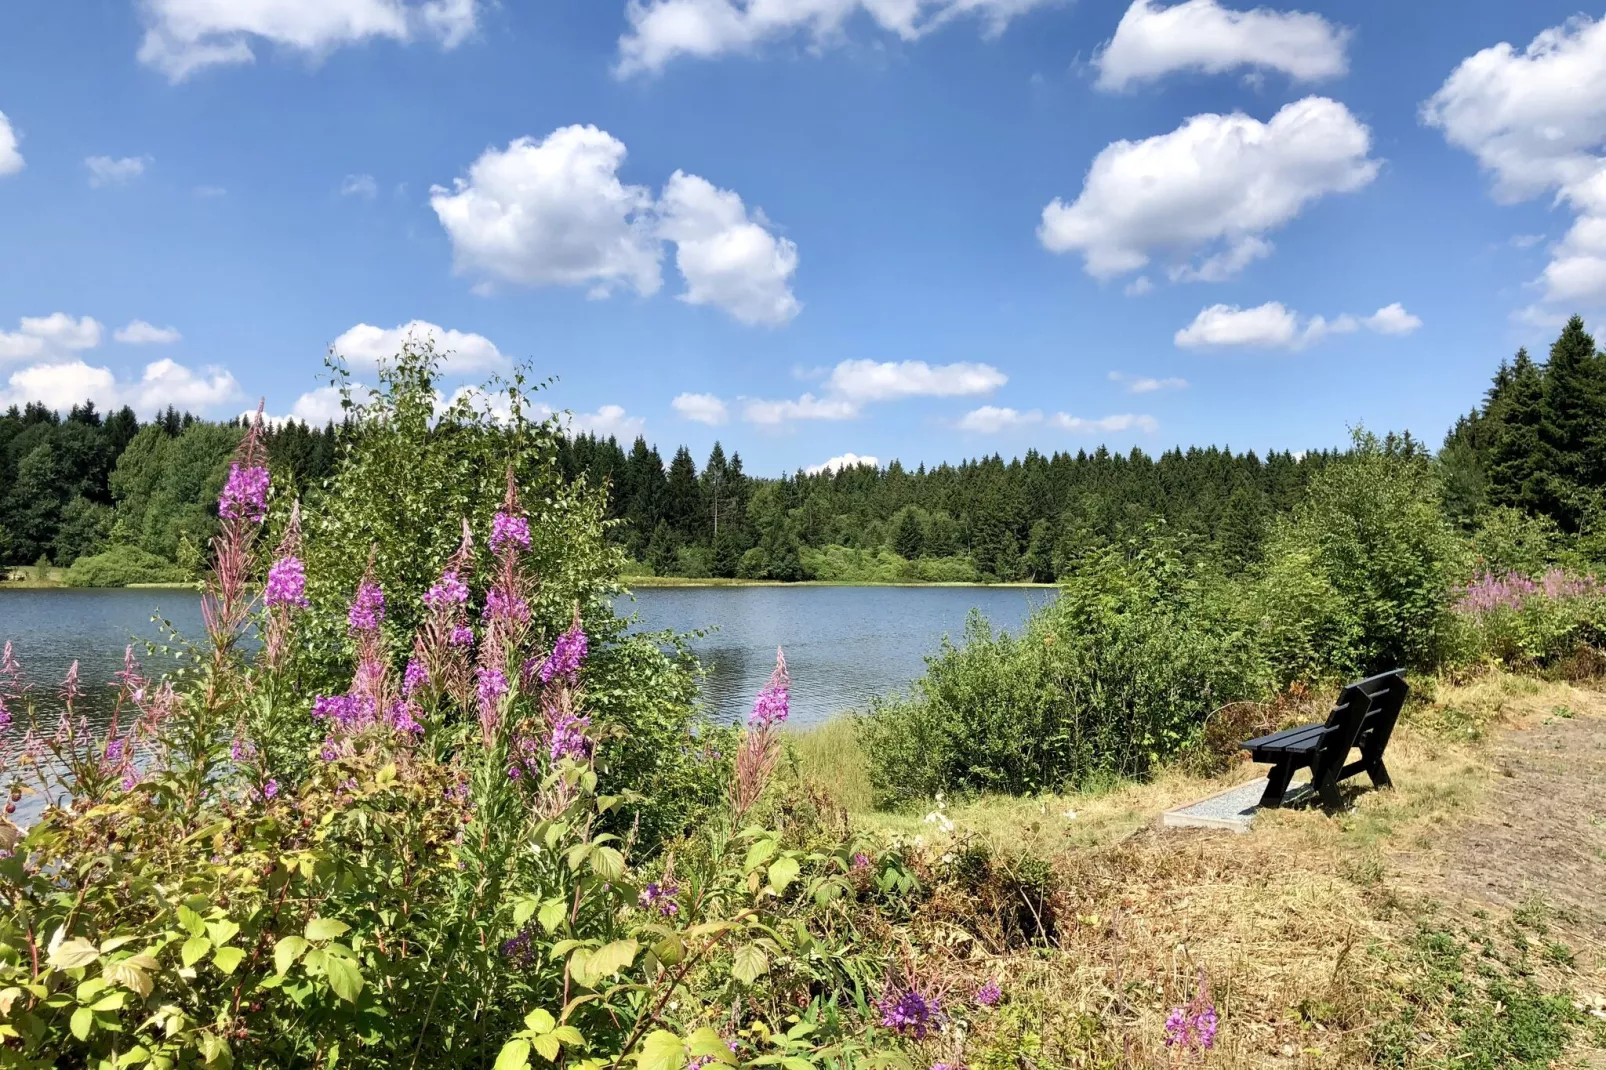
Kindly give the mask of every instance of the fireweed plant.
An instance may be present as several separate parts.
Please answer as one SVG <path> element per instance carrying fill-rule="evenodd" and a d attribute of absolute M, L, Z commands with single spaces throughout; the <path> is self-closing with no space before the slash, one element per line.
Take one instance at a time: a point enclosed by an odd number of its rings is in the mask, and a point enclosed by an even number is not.
<path fill-rule="evenodd" d="M 677 716 L 687 676 L 651 642 L 632 638 L 596 604 L 609 589 L 585 578 L 592 565 L 556 562 L 551 531 L 586 515 L 583 495 L 555 514 L 556 491 L 505 463 L 491 507 L 453 522 L 454 539 L 410 586 L 394 546 L 373 538 L 334 583 L 320 568 L 358 517 L 328 499 L 314 513 L 277 500 L 262 457 L 260 414 L 246 434 L 218 505 L 222 525 L 203 595 L 206 635 L 177 676 L 150 680 L 131 651 L 115 682 L 118 710 L 103 732 L 77 714 L 83 687 L 75 668 L 57 689 L 33 685 L 9 648 L 0 661 L 0 767 L 13 794 L 40 792 L 44 812 L 25 833 L 6 822 L 0 850 L 0 1064 L 20 1066 L 531 1066 L 667 1070 L 696 1065 L 927 1066 L 953 1046 L 938 1016 L 885 1022 L 908 991 L 880 992 L 888 967 L 886 911 L 921 893 L 903 849 L 878 846 L 770 800 L 790 687 L 782 655 L 744 730 L 735 733 Z M 579 526 L 563 538 L 575 552 L 599 553 Z"/>

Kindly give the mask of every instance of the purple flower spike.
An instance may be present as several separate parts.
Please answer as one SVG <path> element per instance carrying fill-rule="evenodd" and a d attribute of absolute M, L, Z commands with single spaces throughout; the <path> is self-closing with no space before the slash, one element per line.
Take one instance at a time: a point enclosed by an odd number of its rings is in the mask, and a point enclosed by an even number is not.
<path fill-rule="evenodd" d="M 428 685 L 430 681 L 428 671 L 425 667 L 415 656 L 408 660 L 404 671 L 403 686 L 403 696 L 410 697 L 419 689 Z"/>
<path fill-rule="evenodd" d="M 254 523 L 261 523 L 266 517 L 266 499 L 270 483 L 269 471 L 265 468 L 255 466 L 242 468 L 238 463 L 233 463 L 230 468 L 226 483 L 219 500 L 219 514 L 226 519 L 244 519 Z"/>
<path fill-rule="evenodd" d="M 494 554 L 507 546 L 515 546 L 523 550 L 529 550 L 531 543 L 528 521 L 526 518 L 505 512 L 497 512 L 493 519 L 492 534 L 489 541 L 489 545 Z"/>
<path fill-rule="evenodd" d="M 439 581 L 428 590 L 424 596 L 424 602 L 430 609 L 438 609 L 453 605 L 460 605 L 468 601 L 469 593 L 467 585 L 461 580 L 457 571 L 449 569 L 442 573 Z"/>
<path fill-rule="evenodd" d="M 550 759 L 555 762 L 568 758 L 583 762 L 590 756 L 592 743 L 584 732 L 590 725 L 590 719 L 566 713 L 553 726 L 549 750 Z"/>
<path fill-rule="evenodd" d="M 881 1024 L 904 1036 L 910 1036 L 917 1040 L 924 1038 L 930 1029 L 940 1024 L 942 1018 L 938 996 L 924 994 L 915 987 L 903 990 L 891 989 L 875 1005 L 882 1015 Z"/>
<path fill-rule="evenodd" d="M 588 640 L 585 632 L 577 624 L 563 633 L 556 642 L 550 655 L 541 665 L 538 674 L 541 683 L 546 684 L 559 677 L 563 677 L 572 683 L 577 677 L 588 651 Z"/>
<path fill-rule="evenodd" d="M 359 587 L 348 612 L 348 623 L 351 630 L 358 632 L 376 632 L 385 616 L 385 597 L 379 585 L 370 581 L 365 581 Z"/>
<path fill-rule="evenodd" d="M 265 800 L 271 800 L 279 793 L 279 786 L 275 779 L 270 779 L 262 786 L 262 795 Z"/>
<path fill-rule="evenodd" d="M 975 996 L 975 1001 L 979 1006 L 993 1007 L 1001 1000 L 1001 990 L 996 981 L 990 980 L 979 988 Z"/>
<path fill-rule="evenodd" d="M 305 593 L 306 581 L 304 563 L 297 556 L 287 555 L 276 560 L 270 568 L 264 592 L 264 602 L 268 607 L 283 606 L 295 608 L 306 608 L 310 605 Z"/>

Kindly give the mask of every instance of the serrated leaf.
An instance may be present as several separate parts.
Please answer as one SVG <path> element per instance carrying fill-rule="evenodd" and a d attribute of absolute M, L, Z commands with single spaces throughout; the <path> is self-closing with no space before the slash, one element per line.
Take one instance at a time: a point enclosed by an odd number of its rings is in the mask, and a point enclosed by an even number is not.
<path fill-rule="evenodd" d="M 79 936 L 62 942 L 54 948 L 49 957 L 49 964 L 59 969 L 70 969 L 83 967 L 91 964 L 98 960 L 100 954 L 94 944 Z"/>
<path fill-rule="evenodd" d="M 577 1028 L 571 1025 L 560 1025 L 549 1034 L 564 1045 L 579 1046 L 584 1043 L 583 1037 Z"/>
<path fill-rule="evenodd" d="M 653 946 L 652 951 L 655 957 L 666 966 L 676 966 L 683 960 L 685 952 L 684 942 L 678 934 L 672 933 Z"/>
<path fill-rule="evenodd" d="M 554 1035 L 545 1034 L 532 1039 L 532 1043 L 536 1052 L 549 1062 L 555 1062 L 560 1052 L 560 1042 Z"/>
<path fill-rule="evenodd" d="M 211 950 L 212 946 L 211 942 L 206 936 L 192 936 L 182 945 L 180 955 L 182 964 L 186 967 L 191 967 Z"/>
<path fill-rule="evenodd" d="M 214 944 L 220 946 L 227 944 L 239 931 L 239 925 L 231 920 L 223 918 L 223 920 L 207 923 L 207 931 Z"/>
<path fill-rule="evenodd" d="M 202 935 L 205 931 L 205 921 L 199 913 L 187 905 L 180 905 L 177 910 L 177 917 L 182 927 L 192 936 Z"/>
<path fill-rule="evenodd" d="M 338 919 L 315 917 L 308 922 L 305 931 L 305 938 L 311 941 L 320 941 L 336 939 L 349 931 L 350 926 Z"/>
<path fill-rule="evenodd" d="M 597 950 L 589 958 L 589 972 L 599 980 L 616 974 L 630 966 L 639 950 L 639 944 L 633 939 L 623 939 L 610 942 Z"/>
<path fill-rule="evenodd" d="M 567 904 L 563 899 L 553 898 L 542 904 L 537 915 L 537 919 L 543 930 L 549 934 L 553 933 L 563 921 L 568 909 Z"/>
<path fill-rule="evenodd" d="M 306 939 L 300 936 L 292 935 L 280 938 L 275 946 L 274 957 L 276 972 L 281 975 L 286 973 L 290 967 L 308 947 Z"/>
<path fill-rule="evenodd" d="M 529 1057 L 531 1046 L 528 1040 L 521 1038 L 516 1038 L 506 1042 L 502 1048 L 495 1062 L 493 1070 L 525 1070 L 530 1066 Z"/>
<path fill-rule="evenodd" d="M 147 972 L 132 964 L 132 960 L 127 960 L 107 967 L 104 976 L 111 983 L 119 985 L 134 992 L 142 999 L 148 998 L 154 985 Z"/>
<path fill-rule="evenodd" d="M 713 1027 L 703 1026 L 686 1038 L 686 1045 L 691 1058 L 707 1058 L 729 1065 L 735 1065 L 736 1060 L 727 1043 Z"/>
<path fill-rule="evenodd" d="M 101 954 L 107 954 L 139 938 L 135 936 L 127 934 L 111 938 L 103 942 L 100 946 L 100 950 Z"/>
<path fill-rule="evenodd" d="M 776 841 L 769 839 L 763 839 L 754 843 L 748 850 L 743 867 L 744 873 L 756 870 L 775 854 L 777 847 Z"/>
<path fill-rule="evenodd" d="M 94 1021 L 94 1013 L 88 1007 L 79 1007 L 72 1015 L 70 1019 L 70 1029 L 74 1037 L 81 1041 L 86 1041 Z"/>
<path fill-rule="evenodd" d="M 593 871 L 605 881 L 613 882 L 622 878 L 626 864 L 624 857 L 617 849 L 610 847 L 602 847 L 595 850 L 590 859 L 590 864 Z"/>
<path fill-rule="evenodd" d="M 102 996 L 90 1005 L 89 1009 L 94 1012 L 109 1012 L 120 1010 L 126 1001 L 127 993 L 123 991 L 113 991 Z"/>
<path fill-rule="evenodd" d="M 236 947 L 224 947 L 219 949 L 214 953 L 213 960 L 215 966 L 226 975 L 232 974 L 244 958 L 245 954 L 244 950 Z"/>
<path fill-rule="evenodd" d="M 524 1019 L 525 1024 L 528 1029 L 538 1034 L 544 1034 L 552 1032 L 556 1025 L 556 1021 L 552 1014 L 544 1009 L 538 1008 L 531 1011 Z"/>
<path fill-rule="evenodd" d="M 641 1050 L 634 1056 L 640 1070 L 680 1070 L 686 1063 L 685 1046 L 676 1034 L 667 1030 L 659 1029 L 652 1032 L 644 1039 Z"/>
<path fill-rule="evenodd" d="M 800 866 L 797 860 L 791 857 L 781 857 L 771 864 L 768 870 L 768 876 L 769 884 L 779 893 L 783 893 L 788 885 L 797 878 L 800 872 Z"/>
<path fill-rule="evenodd" d="M 122 961 L 128 965 L 144 971 L 156 971 L 160 969 L 159 963 L 154 956 L 146 952 L 142 952 Z"/>
<path fill-rule="evenodd" d="M 21 988 L 13 986 L 0 991 L 0 1017 L 9 1017 L 12 1007 L 23 993 Z"/>
<path fill-rule="evenodd" d="M 522 929 L 529 920 L 536 912 L 541 902 L 535 896 L 523 896 L 514 902 L 513 917 L 514 928 Z"/>
<path fill-rule="evenodd" d="M 744 944 L 734 952 L 731 973 L 734 978 L 746 984 L 751 984 L 760 976 L 767 972 L 769 967 L 768 960 L 763 950 L 753 944 Z"/>
<path fill-rule="evenodd" d="M 354 961 L 332 955 L 326 957 L 324 964 L 325 973 L 331 988 L 338 997 L 350 1003 L 355 1003 L 363 985 L 363 979 L 359 967 Z"/>

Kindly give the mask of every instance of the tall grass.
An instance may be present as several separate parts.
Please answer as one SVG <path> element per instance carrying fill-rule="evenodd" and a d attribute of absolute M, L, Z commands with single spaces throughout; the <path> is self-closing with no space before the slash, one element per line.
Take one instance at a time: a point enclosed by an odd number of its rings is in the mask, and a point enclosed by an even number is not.
<path fill-rule="evenodd" d="M 866 754 L 858 738 L 856 719 L 851 716 L 839 716 L 818 725 L 790 730 L 784 737 L 786 751 L 800 778 L 827 791 L 837 803 L 855 814 L 872 810 L 874 803 Z"/>

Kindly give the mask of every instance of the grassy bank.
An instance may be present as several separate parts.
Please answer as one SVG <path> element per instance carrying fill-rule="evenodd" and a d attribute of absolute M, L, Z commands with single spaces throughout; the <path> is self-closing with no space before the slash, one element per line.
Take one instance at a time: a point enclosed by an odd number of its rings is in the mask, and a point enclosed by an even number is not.
<path fill-rule="evenodd" d="M 1019 995 L 1004 1012 L 980 1022 L 972 1066 L 1031 1047 L 1034 1065 L 1165 1065 L 1155 1005 L 1180 1004 L 1199 976 L 1207 976 L 1223 1023 L 1211 1064 L 1240 1067 L 1596 1065 L 1606 1039 L 1606 923 L 1585 890 L 1606 883 L 1606 829 L 1595 808 L 1558 801 L 1527 816 L 1513 813 L 1507 792 L 1528 753 L 1597 764 L 1606 727 L 1606 696 L 1595 689 L 1498 674 L 1466 685 L 1422 680 L 1388 755 L 1396 789 L 1383 792 L 1351 788 L 1353 808 L 1338 817 L 1303 808 L 1263 814 L 1250 835 L 1159 828 L 1160 812 L 1256 775 L 1254 767 L 1236 763 L 1215 776 L 1167 765 L 1149 780 L 1080 793 L 953 800 L 936 814 L 872 812 L 867 765 L 848 720 L 835 721 L 788 737 L 798 776 L 841 801 L 859 826 L 925 845 L 956 865 L 971 857 L 1046 889 L 1039 908 L 1053 933 L 1046 947 L 985 950 Z M 1596 765 L 1561 764 L 1518 786 L 1521 797 L 1549 798 L 1571 781 L 1578 792 L 1599 779 Z M 1325 695 L 1289 716 L 1320 718 Z M 954 954 L 966 959 L 981 950 L 958 943 Z M 1571 822 L 1565 827 L 1535 827 L 1542 820 Z"/>
<path fill-rule="evenodd" d="M 664 587 L 896 587 L 1032 588 L 1054 589 L 1056 585 L 1021 582 L 994 583 L 937 581 L 815 580 L 789 582 L 732 578 L 695 578 L 664 576 L 627 575 L 620 578 L 626 585 L 633 588 Z"/>

